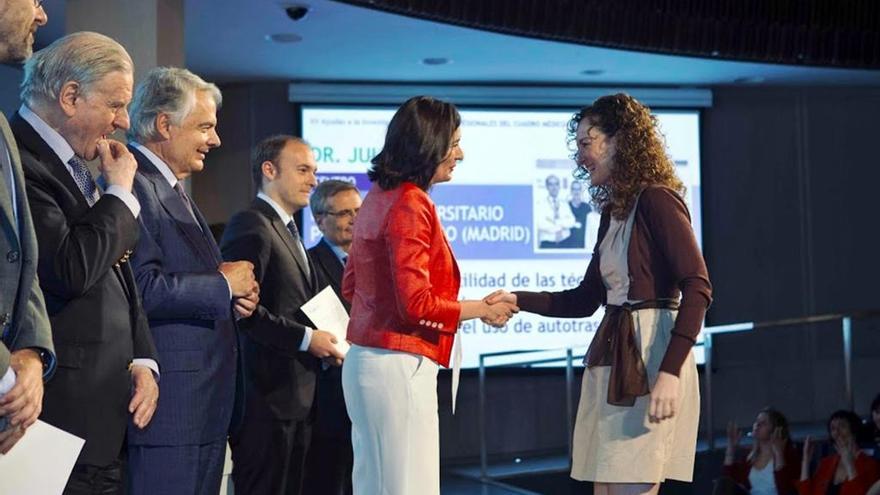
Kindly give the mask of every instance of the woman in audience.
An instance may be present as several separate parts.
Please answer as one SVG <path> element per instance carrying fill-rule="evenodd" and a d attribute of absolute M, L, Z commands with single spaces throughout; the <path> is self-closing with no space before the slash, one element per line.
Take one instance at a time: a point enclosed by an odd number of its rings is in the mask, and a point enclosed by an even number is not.
<path fill-rule="evenodd" d="M 751 436 L 753 441 L 751 449 L 746 458 L 736 459 L 737 448 L 741 437 L 741 431 L 732 422 L 728 426 L 728 443 L 724 461 L 723 473 L 737 485 L 742 488 L 742 493 L 748 493 L 752 495 L 791 495 L 797 493 L 796 484 L 799 475 L 800 457 L 796 448 L 791 444 L 787 418 L 780 412 L 771 408 L 766 408 L 759 412 L 752 426 Z"/>
<path fill-rule="evenodd" d="M 870 448 L 872 452 L 871 453 L 874 459 L 880 461 L 880 393 L 873 400 L 871 404 L 868 426 Z"/>
<path fill-rule="evenodd" d="M 840 410 L 831 415 L 827 425 L 830 441 L 834 447 L 835 453 L 822 458 L 815 472 L 810 476 L 809 467 L 814 448 L 811 437 L 807 437 L 804 446 L 800 480 L 798 487 L 799 495 L 864 495 L 880 477 L 880 465 L 857 447 L 857 434 L 861 427 L 861 419 L 852 411 Z"/>

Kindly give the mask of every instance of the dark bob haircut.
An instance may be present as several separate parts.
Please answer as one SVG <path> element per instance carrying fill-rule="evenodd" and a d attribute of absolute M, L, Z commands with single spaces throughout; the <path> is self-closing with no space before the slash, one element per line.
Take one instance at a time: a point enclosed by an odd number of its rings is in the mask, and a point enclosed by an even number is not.
<path fill-rule="evenodd" d="M 830 437 L 831 427 L 831 423 L 835 420 L 839 419 L 844 421 L 848 426 L 854 440 L 858 443 L 862 442 L 865 436 L 861 419 L 856 413 L 848 410 L 837 410 L 829 418 L 826 425 L 827 430 Z"/>
<path fill-rule="evenodd" d="M 396 188 L 404 182 L 412 182 L 422 189 L 427 190 L 439 164 L 447 157 L 454 133 L 461 123 L 460 114 L 454 105 L 426 96 L 417 96 L 406 101 L 397 111 L 389 123 L 383 148 L 372 160 L 373 167 L 368 172 L 369 179 L 377 184 L 384 190 Z"/>

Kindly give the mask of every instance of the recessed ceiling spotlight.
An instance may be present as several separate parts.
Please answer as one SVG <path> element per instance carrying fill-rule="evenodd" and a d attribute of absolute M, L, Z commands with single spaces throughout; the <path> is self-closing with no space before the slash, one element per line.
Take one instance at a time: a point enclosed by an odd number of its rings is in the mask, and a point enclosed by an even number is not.
<path fill-rule="evenodd" d="M 292 33 L 277 33 L 271 34 L 265 36 L 265 40 L 277 43 L 295 43 L 301 41 L 302 37 L 296 34 Z"/>
<path fill-rule="evenodd" d="M 296 21 L 300 21 L 306 17 L 309 13 L 311 9 L 308 5 L 300 4 L 296 4 L 285 7 L 285 13 L 291 20 Z"/>
<path fill-rule="evenodd" d="M 579 71 L 581 75 L 592 76 L 597 76 L 601 75 L 605 73 L 605 71 L 600 69 L 586 69 L 586 70 Z"/>
<path fill-rule="evenodd" d="M 739 84 L 759 84 L 765 82 L 765 78 L 760 76 L 749 76 L 747 77 L 742 77 L 734 79 L 734 83 Z"/>
<path fill-rule="evenodd" d="M 421 63 L 425 65 L 436 66 L 440 65 L 444 65 L 452 63 L 450 59 L 443 57 L 430 57 L 422 59 Z"/>

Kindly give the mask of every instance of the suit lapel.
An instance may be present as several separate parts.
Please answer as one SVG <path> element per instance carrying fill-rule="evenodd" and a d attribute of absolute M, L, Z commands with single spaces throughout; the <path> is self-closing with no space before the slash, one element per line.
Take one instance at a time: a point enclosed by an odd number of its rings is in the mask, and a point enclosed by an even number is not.
<path fill-rule="evenodd" d="M 90 208 L 89 204 L 68 170 L 66 166 L 52 149 L 39 135 L 34 128 L 17 113 L 10 122 L 11 127 L 21 150 L 25 150 L 34 155 L 39 162 L 45 165 L 47 170 L 67 189 L 77 206 L 77 210 L 86 210 Z"/>
<path fill-rule="evenodd" d="M 309 288 L 313 291 L 317 285 L 314 267 L 309 268 L 303 266 L 295 252 L 294 242 L 296 242 L 292 235 L 274 209 L 268 203 L 258 198 L 254 203 L 255 208 L 257 209 L 268 218 L 276 234 L 285 246 L 299 268 Z M 308 253 L 306 250 L 305 255 L 305 260 L 308 264 Z M 311 272 L 311 277 L 306 276 Z"/>
<path fill-rule="evenodd" d="M 325 267 L 330 277 L 329 282 L 336 293 L 341 293 L 340 281 L 342 280 L 344 270 L 344 266 L 335 253 L 323 237 L 316 247 L 315 252 L 319 262 Z"/>
<path fill-rule="evenodd" d="M 183 234 L 192 247 L 206 259 L 214 263 L 220 263 L 220 256 L 216 246 L 211 240 L 206 237 L 211 235 L 195 205 L 193 203 L 193 211 L 197 218 L 193 218 L 184 202 L 153 163 L 136 148 L 128 147 L 137 159 L 139 172 L 146 178 L 152 187 L 162 207 L 175 221 L 175 225 Z"/>
<path fill-rule="evenodd" d="M 6 187 L 0 187 L 0 219 L 4 220 L 2 222 L 4 234 L 9 239 L 9 245 L 18 247 L 18 231 L 20 227 L 16 221 L 10 192 L 15 186 L 15 182 L 14 178 L 12 182 Z M 12 170 L 14 175 L 16 173 L 13 155 L 17 154 L 15 146 L 15 141 L 5 117 L 0 112 L 0 171 L 4 176 L 2 179 L 3 183 L 9 182 L 10 178 L 7 168 Z M 16 196 L 20 197 L 23 195 L 16 190 Z"/>

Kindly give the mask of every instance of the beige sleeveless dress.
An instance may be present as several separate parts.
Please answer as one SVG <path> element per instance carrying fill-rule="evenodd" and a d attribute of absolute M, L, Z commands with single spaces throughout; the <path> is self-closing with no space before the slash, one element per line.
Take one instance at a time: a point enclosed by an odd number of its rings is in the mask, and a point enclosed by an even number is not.
<path fill-rule="evenodd" d="M 611 483 L 657 483 L 669 479 L 692 482 L 700 405 L 698 374 L 692 351 L 683 364 L 680 374 L 679 406 L 675 416 L 658 424 L 648 422 L 649 396 L 638 397 L 633 407 L 620 407 L 607 404 L 607 395 L 610 367 L 593 367 L 585 370 L 573 439 L 573 455 L 571 477 L 578 480 Z M 599 248 L 601 276 L 607 289 L 607 302 L 614 305 L 639 302 L 628 300 L 629 282 L 627 255 L 636 209 L 635 205 L 626 221 L 611 219 L 609 228 Z M 645 309 L 633 312 L 634 327 L 647 371 L 649 384 L 653 386 L 669 342 L 677 311 L 665 309 Z"/>

